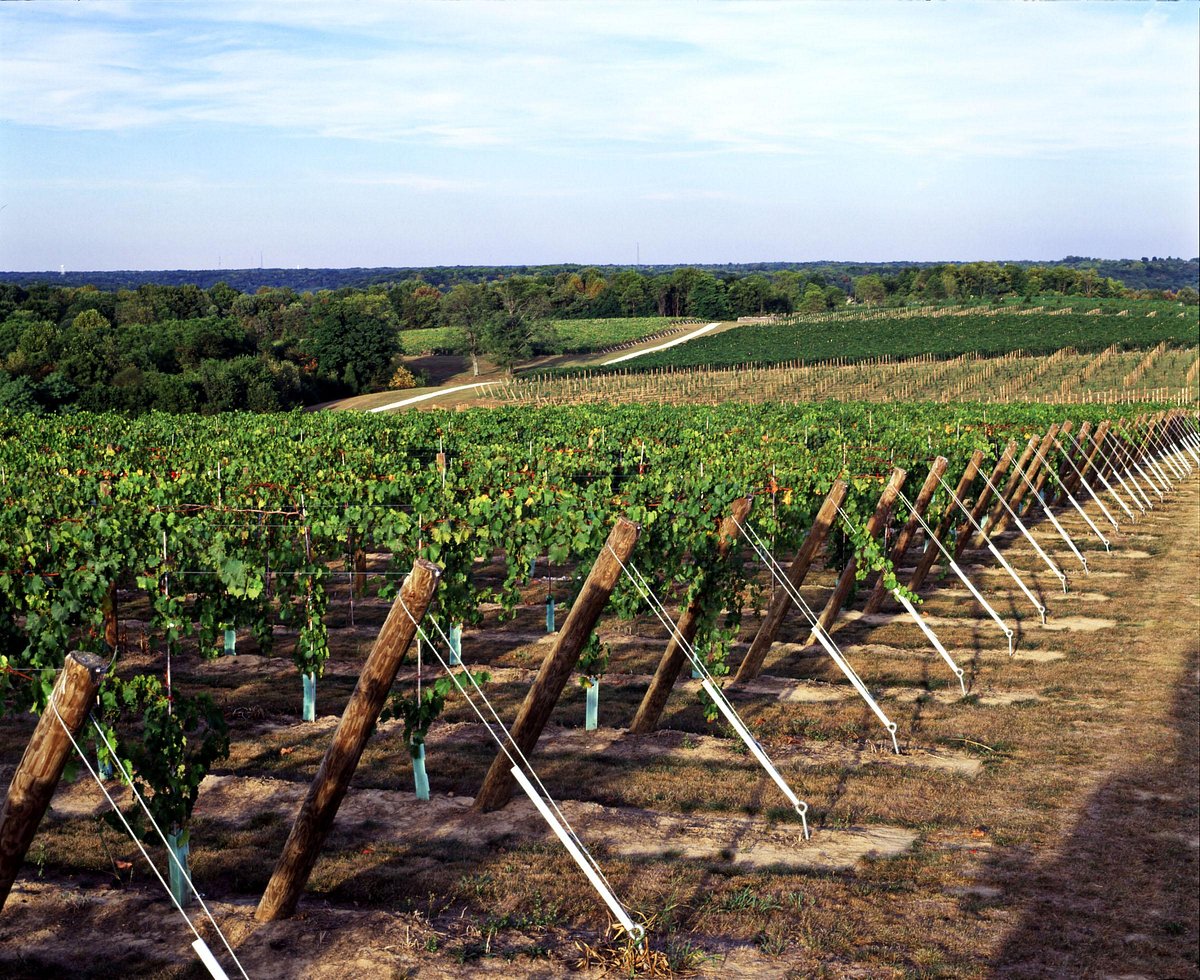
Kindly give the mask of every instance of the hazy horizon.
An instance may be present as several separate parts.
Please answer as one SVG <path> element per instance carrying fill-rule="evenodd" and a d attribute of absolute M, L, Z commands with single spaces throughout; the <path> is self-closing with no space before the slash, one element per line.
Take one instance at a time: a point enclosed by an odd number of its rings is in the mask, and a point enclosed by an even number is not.
<path fill-rule="evenodd" d="M 192 5 L 97 0 L 89 4 L 0 4 L 0 37 L 9 55 L 0 62 L 0 269 L 15 272 L 258 269 L 288 269 L 560 264 L 677 265 L 735 262 L 1055 261 L 1069 255 L 1116 259 L 1200 255 L 1200 6 L 1156 4 L 903 4 L 361 3 L 350 6 L 254 1 Z"/>

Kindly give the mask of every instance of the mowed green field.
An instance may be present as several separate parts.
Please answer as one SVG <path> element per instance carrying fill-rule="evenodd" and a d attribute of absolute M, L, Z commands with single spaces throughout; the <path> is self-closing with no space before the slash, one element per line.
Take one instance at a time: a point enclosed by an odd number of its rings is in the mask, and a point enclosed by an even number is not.
<path fill-rule="evenodd" d="M 621 364 L 619 370 L 648 370 L 672 367 L 731 366 L 741 364 L 774 364 L 797 360 L 824 361 L 836 358 L 857 361 L 884 356 L 906 358 L 924 354 L 947 357 L 969 353 L 1000 354 L 1019 349 L 1032 354 L 1047 354 L 1071 346 L 1082 352 L 1098 352 L 1115 343 L 1127 349 L 1149 349 L 1164 341 L 1170 346 L 1191 347 L 1197 344 L 1198 326 L 1196 307 L 1186 308 L 1163 303 L 1153 317 L 1139 309 L 1127 315 L 1072 313 L 1054 315 L 1011 313 L 894 317 L 882 313 L 870 319 L 852 315 L 791 324 L 755 324 L 743 326 Z"/>

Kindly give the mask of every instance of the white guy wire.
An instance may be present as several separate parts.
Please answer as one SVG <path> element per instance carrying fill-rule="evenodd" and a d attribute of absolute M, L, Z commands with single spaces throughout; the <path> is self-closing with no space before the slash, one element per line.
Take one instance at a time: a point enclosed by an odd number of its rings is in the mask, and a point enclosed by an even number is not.
<path fill-rule="evenodd" d="M 936 635 L 898 586 L 890 591 L 922 631 L 931 644 L 948 665 L 959 681 L 965 698 L 967 694 L 964 679 L 964 672 L 945 649 Z M 920 521 L 920 515 L 903 494 L 897 489 L 897 494 L 903 503 L 908 506 L 913 516 Z M 853 534 L 854 524 L 839 505 L 836 510 Z"/>
<path fill-rule="evenodd" d="M 662 624 L 674 637 L 701 677 L 703 688 L 760 764 L 791 804 L 801 819 L 804 839 L 810 839 L 807 817 L 808 804 L 800 800 L 784 779 L 726 697 L 691 644 L 675 626 L 642 573 L 632 563 L 626 564 L 609 545 L 608 549 Z"/>
<path fill-rule="evenodd" d="M 1078 478 L 1080 485 L 1084 487 L 1108 520 L 1113 526 L 1114 530 L 1120 531 L 1119 526 L 1112 514 L 1097 495 L 1092 487 L 1085 478 L 1082 472 L 1071 457 L 1069 452 L 1056 437 L 1055 443 L 1058 447 Z M 1064 492 L 1066 492 L 1066 483 L 1062 484 Z M 1106 549 L 1110 544 L 1105 540 Z"/>
<path fill-rule="evenodd" d="M 1078 550 L 1073 541 L 1054 516 L 1046 503 L 1040 496 L 1034 484 L 1025 471 L 1021 470 L 1020 475 L 1029 489 L 1033 491 L 1033 495 L 1056 530 L 1067 544 L 1075 556 L 1080 561 L 1086 576 L 1089 572 L 1086 560 Z M 1049 470 L 1049 466 L 1035 447 L 1034 454 Z"/>
<path fill-rule="evenodd" d="M 640 942 L 645 930 L 643 926 L 634 924 L 628 914 L 615 898 L 611 885 L 594 859 L 538 776 L 532 765 L 500 719 L 491 703 L 476 681 L 469 669 L 462 672 L 488 709 L 505 738 L 499 737 L 460 681 L 460 675 L 454 673 L 398 594 L 397 599 L 405 613 L 414 624 L 419 635 L 426 643 L 459 692 L 512 765 L 513 776 L 526 788 L 519 774 L 520 766 L 505 743 L 506 739 L 548 802 L 581 854 L 607 888 L 608 894 L 602 888 L 596 888 L 602 898 L 636 942 Z M 436 620 L 432 620 L 438 634 L 449 649 L 453 648 Z M 545 817 L 545 811 L 531 795 L 531 800 Z M 562 836 L 552 822 L 547 821 L 562 842 Z M 587 871 L 575 853 L 571 854 L 587 875 Z M 622 909 L 618 914 L 613 903 Z"/>
<path fill-rule="evenodd" d="M 1094 440 L 1089 434 L 1095 448 L 1092 453 L 1098 453 L 1101 457 L 1091 469 L 1104 485 L 1110 495 L 1127 515 L 1131 521 L 1136 522 L 1137 517 L 1125 502 L 1123 498 L 1119 496 L 1103 474 L 1103 465 L 1107 462 L 1111 466 L 1099 443 Z M 1072 434 L 1068 433 L 1068 437 L 1081 455 L 1081 459 L 1086 463 L 1088 456 L 1087 450 L 1076 440 Z M 1143 509 L 1140 502 L 1133 496 L 1132 491 L 1128 491 L 1133 499 L 1139 511 Z M 1078 470 L 1083 480 L 1082 471 Z M 1113 517 L 1109 516 L 1110 522 Z"/>
<path fill-rule="evenodd" d="M 740 524 L 743 535 L 767 567 L 774 579 L 789 596 L 811 625 L 811 632 L 880 721 L 891 736 L 895 753 L 900 754 L 896 734 L 897 726 L 880 707 L 850 663 L 844 657 L 829 633 L 821 625 L 819 619 L 787 576 L 754 528 L 748 524 Z"/>
<path fill-rule="evenodd" d="M 1067 580 L 1066 576 L 1048 556 L 1020 519 L 1003 495 L 999 493 L 988 476 L 984 475 L 985 482 L 993 491 L 1018 528 L 1026 538 L 1053 574 L 1059 579 L 1065 595 L 1068 590 Z M 984 538 L 989 540 L 986 534 Z"/>
<path fill-rule="evenodd" d="M 1048 463 L 1039 451 L 1037 455 L 1054 479 L 1059 488 L 1103 545 L 1107 551 L 1111 551 L 1110 543 L 1083 509 L 1075 498 L 1067 489 L 1066 484 L 1059 476 L 1057 471 L 1051 469 Z M 1063 457 L 1069 459 L 1060 442 L 1055 438 L 1055 445 L 1062 451 Z M 1048 501 L 1042 500 L 1043 509 L 1048 508 Z"/>
<path fill-rule="evenodd" d="M 215 980 L 228 980 L 226 975 L 209 953 L 209 960 L 199 950 L 209 951 L 207 945 L 183 909 L 123 814 L 62 717 L 52 699 L 49 704 L 64 731 L 108 802 L 178 911 L 196 938 L 192 945 Z M 183 877 L 203 908 L 205 915 L 230 954 L 243 978 L 248 978 L 237 957 L 188 876 L 185 872 Z M 145 804 L 133 786 L 132 781 L 117 757 L 99 725 L 92 719 L 93 724 L 104 740 L 112 758 L 117 762 L 116 768 L 120 769 L 128 785 L 145 809 Z M 163 836 L 163 842 L 170 857 L 183 872 L 182 866 Z M 162 838 L 161 832 L 151 816 L 151 821 Z"/>
<path fill-rule="evenodd" d="M 1033 594 L 1025 584 L 1021 578 L 1003 556 L 988 536 L 983 532 L 983 528 L 973 516 L 970 510 L 958 497 L 954 490 L 939 475 L 939 481 L 945 489 L 949 492 L 952 499 L 966 517 L 971 527 L 982 536 L 985 543 L 991 553 L 1006 571 L 1037 610 L 1043 625 L 1046 621 L 1046 608 Z M 973 587 L 969 585 L 976 597 L 983 601 Z M 1012 638 L 1010 630 L 1010 656 L 1012 653 Z"/>

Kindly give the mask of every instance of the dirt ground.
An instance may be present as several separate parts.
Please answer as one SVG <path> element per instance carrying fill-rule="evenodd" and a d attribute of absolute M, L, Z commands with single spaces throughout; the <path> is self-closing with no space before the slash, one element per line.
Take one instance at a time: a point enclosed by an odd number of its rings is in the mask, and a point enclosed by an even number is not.
<path fill-rule="evenodd" d="M 681 677 L 657 733 L 637 737 L 624 732 L 664 648 L 665 630 L 650 618 L 601 624 L 613 658 L 601 684 L 600 729 L 584 732 L 584 690 L 570 684 L 532 761 L 544 783 L 601 865 L 615 892 L 650 931 L 642 973 L 738 977 L 1194 977 L 1200 973 L 1200 762 L 1197 701 L 1200 660 L 1200 482 L 1194 474 L 1164 504 L 1112 537 L 1113 553 L 1088 540 L 1089 576 L 1045 525 L 1034 533 L 1071 579 L 1067 595 L 1021 537 L 1005 535 L 1005 555 L 1050 610 L 1047 624 L 985 552 L 969 553 L 963 566 L 1018 635 L 1017 656 L 1010 659 L 1004 636 L 953 576 L 934 574 L 923 591 L 928 621 L 965 675 L 968 696 L 907 616 L 844 614 L 833 636 L 898 729 L 902 754 L 795 615 L 790 617 L 757 682 L 728 692 L 809 812 L 813 839 L 729 728 L 704 722 L 695 681 Z M 203 662 L 194 652 L 173 666 L 178 686 L 214 693 L 232 724 L 233 752 L 205 781 L 193 820 L 192 869 L 197 884 L 250 977 L 537 977 L 626 975 L 601 902 L 523 797 L 495 814 L 477 815 L 469 806 L 496 748 L 464 704 L 454 700 L 428 737 L 431 801 L 414 799 L 411 766 L 395 721 L 380 725 L 365 753 L 295 917 L 279 923 L 257 924 L 252 913 L 388 606 L 369 599 L 331 604 L 333 658 L 318 688 L 318 721 L 299 722 L 300 686 L 282 630 L 268 656 L 240 637 L 238 657 Z M 186 929 L 130 841 L 102 822 L 103 798 L 87 774 L 61 786 L 0 919 L 0 976 L 202 978 Z M 549 645 L 535 589 L 513 622 L 500 623 L 494 610 L 464 636 L 464 661 L 493 673 L 486 689 L 502 718 L 512 719 Z M 0 730 L 0 786 L 6 785 L 31 730 L 31 719 L 8 719 Z M 815 606 L 831 588 L 833 571 L 821 569 L 802 590 Z M 749 615 L 730 659 L 735 669 L 759 623 Z M 122 623 L 132 642 L 141 628 L 132 602 Z M 188 915 L 216 949 L 211 929 L 193 907 Z M 126 668 L 161 669 L 133 652 Z M 1084 546 L 1083 521 L 1063 521 Z M 414 683 L 411 661 L 396 684 Z"/>

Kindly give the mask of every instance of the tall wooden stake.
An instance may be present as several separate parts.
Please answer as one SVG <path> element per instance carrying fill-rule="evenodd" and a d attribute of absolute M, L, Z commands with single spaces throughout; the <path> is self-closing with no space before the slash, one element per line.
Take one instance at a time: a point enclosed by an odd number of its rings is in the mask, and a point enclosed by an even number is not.
<path fill-rule="evenodd" d="M 255 914 L 258 921 L 272 921 L 292 915 L 317 859 L 401 663 L 436 590 L 442 570 L 430 562 L 419 558 L 404 582 L 362 670 L 357 683 L 294 824 Z"/>
<path fill-rule="evenodd" d="M 819 616 L 818 625 L 824 631 L 828 631 L 848 597 L 854 585 L 857 566 L 857 558 L 852 556 L 845 567 L 833 592 Z M 882 532 L 899 491 L 905 480 L 907 473 L 903 468 L 896 467 L 880 498 L 875 511 L 866 526 L 867 533 L 876 539 Z"/>
<path fill-rule="evenodd" d="M 1088 436 L 1092 429 L 1091 421 L 1085 421 L 1080 428 L 1076 441 L 1082 449 L 1083 453 L 1077 457 L 1075 452 L 1073 443 L 1069 440 L 1063 443 L 1063 454 L 1076 464 L 1074 469 L 1064 460 L 1063 465 L 1064 473 L 1061 469 L 1062 484 L 1059 491 L 1054 500 L 1055 505 L 1061 505 L 1065 504 L 1068 494 L 1074 496 L 1081 484 L 1081 476 L 1075 471 L 1085 472 L 1091 458 L 1086 449 Z"/>
<path fill-rule="evenodd" d="M 798 590 L 826 539 L 848 490 L 847 482 L 839 479 L 835 482 L 820 509 L 805 539 L 786 572 L 786 579 Z M 757 677 L 793 602 L 788 589 L 780 588 L 774 592 L 761 625 L 746 655 L 742 661 L 732 683 L 745 683 Z"/>
<path fill-rule="evenodd" d="M 1038 441 L 1034 451 L 1042 455 L 1034 455 L 1029 461 L 1025 471 L 1025 479 L 1020 479 L 1014 474 L 1013 482 L 1008 491 L 1008 506 L 1013 513 L 1020 514 L 1021 504 L 1029 488 L 1030 483 L 1042 467 L 1041 459 L 1044 458 L 1046 447 L 1052 443 L 1061 425 L 1054 423 Z M 993 525 L 988 528 L 989 537 L 998 534 L 1005 530 L 1010 520 L 1009 508 L 1004 508 Z"/>
<path fill-rule="evenodd" d="M 910 591 L 917 591 L 923 583 L 933 565 L 941 555 L 941 550 L 930 540 L 925 552 L 918 561 L 908 585 Z M 965 498 L 983 460 L 984 451 L 978 448 L 972 456 L 955 489 L 954 494 L 957 499 L 965 502 Z M 944 513 L 933 533 L 934 540 L 945 543 L 945 536 L 954 522 L 957 511 L 957 506 L 952 497 L 947 503 Z"/>
<path fill-rule="evenodd" d="M 983 534 L 975 534 L 975 545 L 982 546 L 986 536 L 991 534 L 998 526 L 1002 515 L 1007 519 L 1007 511 L 1004 506 L 1004 502 L 1009 500 L 1021 483 L 1020 474 L 1027 466 L 1040 439 L 1038 435 L 1031 435 L 1028 440 L 1025 448 L 1020 457 L 1014 465 L 1007 484 L 1003 488 L 993 481 L 997 491 L 997 498 L 988 515 Z"/>
<path fill-rule="evenodd" d="M 1029 489 L 1029 497 L 1025 502 L 1025 506 L 1022 514 L 1028 512 L 1034 505 L 1034 501 L 1041 492 L 1053 468 L 1051 464 L 1051 458 L 1055 450 L 1055 439 L 1060 436 L 1066 436 L 1071 430 L 1074 423 L 1070 420 L 1066 420 L 1048 440 L 1044 438 L 1039 448 L 1041 459 L 1038 463 L 1038 470 L 1037 475 L 1033 482 L 1033 487 Z"/>
<path fill-rule="evenodd" d="M 73 748 L 64 726 L 77 738 L 96 698 L 96 691 L 107 669 L 107 661 L 90 654 L 73 651 L 68 655 L 45 708 L 13 776 L 0 816 L 0 910 L 2 910 L 29 847 L 54 793 Z"/>
<path fill-rule="evenodd" d="M 975 536 L 974 525 L 982 519 L 993 494 L 992 487 L 997 487 L 1001 478 L 1012 462 L 1017 446 L 1016 440 L 1010 440 L 994 467 L 989 479 L 989 484 L 985 484 L 970 512 L 970 520 L 959 526 L 954 554 L 956 559 L 960 556 L 971 538 Z"/>
<path fill-rule="evenodd" d="M 934 460 L 927 478 L 913 503 L 914 512 L 908 519 L 898 535 L 889 557 L 894 567 L 898 569 L 902 559 L 918 527 L 918 517 L 923 516 L 939 484 L 939 479 L 945 472 L 949 462 L 945 457 L 939 456 Z M 879 610 L 888 594 L 881 574 L 864 607 L 864 613 L 873 613 Z"/>
<path fill-rule="evenodd" d="M 672 688 L 687 657 L 679 635 L 690 645 L 696 635 L 707 600 L 702 582 L 699 592 L 682 613 L 676 625 L 676 634 L 672 635 L 655 674 L 630 725 L 630 732 L 640 734 L 652 732 L 656 728 Z M 752 507 L 752 498 L 746 497 L 735 501 L 720 526 L 716 548 L 718 561 L 725 560 L 730 550 L 740 538 L 740 526 L 746 519 Z"/>
<path fill-rule="evenodd" d="M 621 565 L 628 561 L 640 532 L 640 526 L 624 518 L 620 518 L 609 535 L 604 548 L 597 557 L 552 649 L 547 655 L 518 713 L 510 734 L 511 739 L 527 757 L 532 752 L 621 574 Z M 487 812 L 501 808 L 510 800 L 515 782 L 511 774 L 511 764 L 504 752 L 499 752 L 483 782 L 474 804 L 476 811 Z"/>

